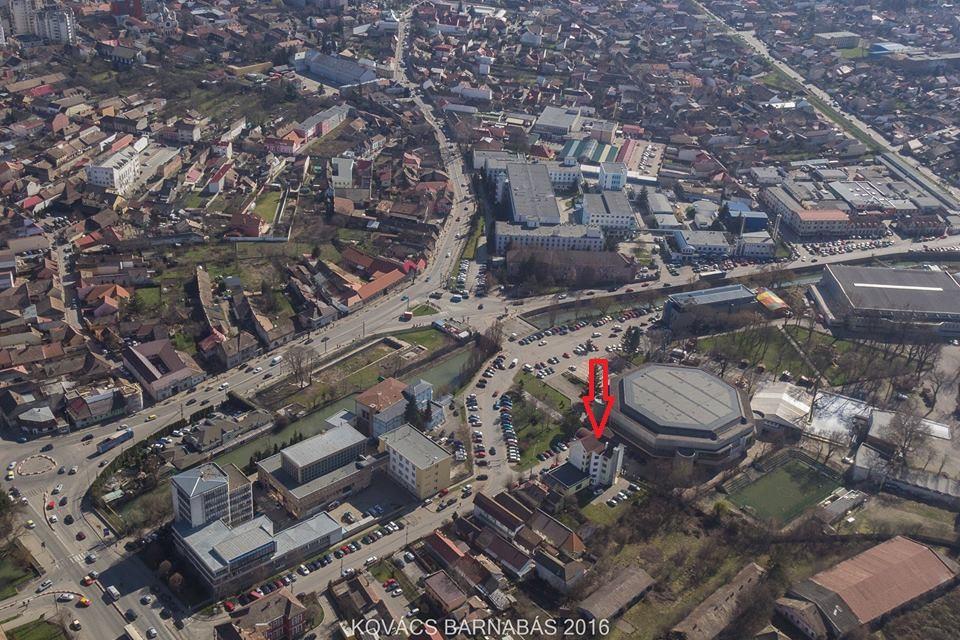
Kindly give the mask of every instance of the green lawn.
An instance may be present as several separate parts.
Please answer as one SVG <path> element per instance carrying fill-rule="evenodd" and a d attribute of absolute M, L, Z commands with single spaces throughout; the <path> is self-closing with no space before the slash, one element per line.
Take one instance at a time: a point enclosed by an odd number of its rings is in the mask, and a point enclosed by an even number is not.
<path fill-rule="evenodd" d="M 783 370 L 789 370 L 794 376 L 805 375 L 811 377 L 814 373 L 783 333 L 773 326 L 767 326 L 757 329 L 752 329 L 703 338 L 698 341 L 698 350 L 709 357 L 718 353 L 736 365 L 741 360 L 746 360 L 750 367 L 763 363 L 767 371 L 777 375 Z"/>
<path fill-rule="evenodd" d="M 521 470 L 530 468 L 538 463 L 536 455 L 550 448 L 551 443 L 563 434 L 561 426 L 554 420 L 546 415 L 530 402 L 524 401 L 518 393 L 511 393 L 514 400 L 512 415 L 513 423 L 521 453 L 518 466 Z"/>
<path fill-rule="evenodd" d="M 831 385 L 838 386 L 861 379 L 871 379 L 896 376 L 908 370 L 906 359 L 900 356 L 893 356 L 886 359 L 872 347 L 864 346 L 852 341 L 837 338 L 829 334 L 793 325 L 788 325 L 783 328 L 808 354 L 813 354 L 812 361 L 819 367 L 823 368 L 822 372 Z M 849 356 L 854 356 L 857 349 L 869 350 L 864 355 L 873 354 L 873 358 L 863 358 L 864 365 L 870 361 L 882 363 L 882 366 L 872 366 L 869 371 L 857 368 L 850 364 L 860 361 L 855 357 L 845 359 Z M 833 359 L 824 366 L 823 362 L 830 359 L 818 354 L 832 355 Z"/>
<path fill-rule="evenodd" d="M 797 84 L 778 69 L 775 68 L 762 78 L 762 82 L 772 88 L 782 90 L 793 91 L 798 90 Z"/>
<path fill-rule="evenodd" d="M 570 408 L 571 404 L 571 400 L 562 393 L 531 374 L 522 371 L 515 376 L 514 385 L 521 388 L 526 392 L 558 411 L 563 411 Z"/>
<path fill-rule="evenodd" d="M 185 208 L 203 208 L 208 199 L 204 197 L 198 191 L 191 191 L 185 195 L 180 205 Z"/>
<path fill-rule="evenodd" d="M 731 501 L 778 528 L 786 525 L 812 506 L 826 497 L 839 486 L 837 482 L 825 476 L 810 466 L 798 460 L 791 460 L 782 466 L 766 474 L 745 487 L 730 495 Z"/>
<path fill-rule="evenodd" d="M 268 223 L 272 223 L 275 219 L 277 207 L 281 199 L 282 193 L 279 191 L 269 190 L 261 194 L 254 206 L 254 212 L 260 217 Z"/>
<path fill-rule="evenodd" d="M 0 551 L 0 600 L 17 595 L 17 586 L 35 577 L 33 570 L 17 556 L 18 550 L 14 548 L 14 542 Z"/>
<path fill-rule="evenodd" d="M 581 509 L 584 516 L 589 520 L 596 524 L 603 526 L 611 526 L 621 518 L 628 508 L 632 508 L 635 502 L 639 501 L 645 498 L 646 494 L 641 486 L 641 491 L 636 492 L 632 497 L 625 501 L 619 502 L 615 507 L 611 507 L 604 502 L 598 499 L 592 502 Z"/>
<path fill-rule="evenodd" d="M 483 216 L 477 215 L 471 227 L 470 235 L 465 245 L 461 255 L 462 259 L 473 260 L 476 255 L 476 250 L 480 239 L 484 233 L 485 223 Z"/>
<path fill-rule="evenodd" d="M 138 300 L 143 310 L 158 310 L 161 302 L 161 294 L 160 287 L 141 287 L 136 289 L 135 296 Z"/>
<path fill-rule="evenodd" d="M 432 327 L 426 327 L 409 331 L 399 332 L 393 334 L 396 338 L 412 344 L 418 344 L 431 351 L 435 350 L 448 342 L 449 338 L 444 334 L 438 330 Z"/>
<path fill-rule="evenodd" d="M 68 637 L 64 629 L 59 625 L 43 620 L 36 620 L 15 628 L 7 632 L 7 636 L 12 640 L 68 640 Z"/>
<path fill-rule="evenodd" d="M 425 303 L 417 306 L 412 309 L 413 317 L 419 317 L 432 315 L 437 313 L 437 309 L 431 305 Z"/>
<path fill-rule="evenodd" d="M 176 349 L 183 351 L 191 355 L 196 355 L 197 351 L 196 342 L 190 337 L 182 333 L 175 333 L 171 339 Z"/>
<path fill-rule="evenodd" d="M 854 48 L 840 49 L 837 50 L 840 55 L 844 58 L 849 59 L 855 59 L 867 57 L 868 51 L 865 47 L 855 47 Z"/>

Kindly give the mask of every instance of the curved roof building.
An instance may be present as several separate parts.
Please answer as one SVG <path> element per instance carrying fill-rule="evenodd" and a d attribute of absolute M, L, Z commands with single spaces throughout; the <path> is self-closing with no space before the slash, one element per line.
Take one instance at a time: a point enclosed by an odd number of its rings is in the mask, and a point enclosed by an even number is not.
<path fill-rule="evenodd" d="M 616 402 L 611 414 L 611 427 L 627 443 L 640 449 L 649 456 L 663 458 L 682 457 L 707 466 L 721 466 L 734 462 L 742 456 L 753 441 L 754 429 L 748 401 L 735 387 L 710 373 L 701 369 L 669 364 L 648 364 L 628 372 L 613 380 L 612 389 Z"/>

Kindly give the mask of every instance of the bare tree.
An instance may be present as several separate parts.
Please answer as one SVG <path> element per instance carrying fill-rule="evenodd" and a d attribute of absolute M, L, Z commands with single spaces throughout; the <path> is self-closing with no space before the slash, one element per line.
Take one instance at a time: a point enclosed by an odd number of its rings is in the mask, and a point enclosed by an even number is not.
<path fill-rule="evenodd" d="M 885 431 L 884 435 L 893 447 L 892 459 L 898 467 L 902 468 L 908 466 L 911 460 L 920 458 L 927 447 L 927 441 L 929 437 L 929 433 L 923 423 L 923 419 L 910 407 L 905 407 L 903 411 L 896 412 L 893 416 Z"/>
<path fill-rule="evenodd" d="M 941 367 L 935 367 L 930 370 L 925 379 L 925 382 L 929 383 L 929 394 L 930 406 L 927 414 L 933 411 L 936 405 L 939 394 L 945 385 L 954 383 L 960 375 L 960 371 L 949 372 Z"/>
<path fill-rule="evenodd" d="M 302 388 L 310 382 L 315 359 L 315 351 L 299 345 L 288 350 L 286 357 L 287 366 L 292 376 L 297 383 L 299 388 Z"/>

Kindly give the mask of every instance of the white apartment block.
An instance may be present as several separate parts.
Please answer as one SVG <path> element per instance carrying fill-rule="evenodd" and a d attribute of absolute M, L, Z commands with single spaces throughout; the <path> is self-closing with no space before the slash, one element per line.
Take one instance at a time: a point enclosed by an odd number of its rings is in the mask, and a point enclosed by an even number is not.
<path fill-rule="evenodd" d="M 330 160 L 329 184 L 335 189 L 346 189 L 353 188 L 354 184 L 353 174 L 354 168 L 354 161 L 352 158 L 340 157 L 335 157 Z"/>
<path fill-rule="evenodd" d="M 72 10 L 68 7 L 51 6 L 45 8 L 36 14 L 36 34 L 51 43 L 68 44 L 75 44 L 77 40 L 76 29 L 76 21 Z"/>
<path fill-rule="evenodd" d="M 549 178 L 552 185 L 557 189 L 564 190 L 568 190 L 576 188 L 580 184 L 582 177 L 579 165 L 575 162 L 571 164 L 566 164 L 554 161 L 544 163 L 547 167 Z"/>
<path fill-rule="evenodd" d="M 583 224 L 598 226 L 605 231 L 632 232 L 638 229 L 637 215 L 625 194 L 621 191 L 604 191 L 598 194 L 590 193 L 583 196 L 583 211 L 582 220 Z"/>
<path fill-rule="evenodd" d="M 621 472 L 625 455 L 625 448 L 621 443 L 615 446 L 609 442 L 605 443 L 598 440 L 590 432 L 583 430 L 577 440 L 570 446 L 568 462 L 590 477 L 591 487 L 606 487 L 612 485 Z"/>
<path fill-rule="evenodd" d="M 141 173 L 141 166 L 140 153 L 132 147 L 128 147 L 110 155 L 102 158 L 97 162 L 87 166 L 85 170 L 88 183 L 107 189 L 111 189 L 121 194 L 127 193 L 132 187 Z"/>
<path fill-rule="evenodd" d="M 227 472 L 215 463 L 204 463 L 197 467 L 174 476 L 171 483 L 173 508 L 176 521 L 188 523 L 190 527 L 199 527 L 214 521 L 220 520 L 231 527 L 253 518 L 252 482 L 234 465 L 228 465 Z"/>
<path fill-rule="evenodd" d="M 36 33 L 37 14 L 41 7 L 40 0 L 10 0 L 9 6 L 11 30 L 12 35 L 30 35 Z"/>
<path fill-rule="evenodd" d="M 540 227 L 530 227 L 498 221 L 495 227 L 495 243 L 497 253 L 501 255 L 509 248 L 526 247 L 558 251 L 601 251 L 604 246 L 604 233 L 599 227 L 580 224 L 568 224 Z"/>
<path fill-rule="evenodd" d="M 626 186 L 628 177 L 627 172 L 627 166 L 621 162 L 603 162 L 600 166 L 598 181 L 599 186 L 602 190 L 619 191 Z"/>

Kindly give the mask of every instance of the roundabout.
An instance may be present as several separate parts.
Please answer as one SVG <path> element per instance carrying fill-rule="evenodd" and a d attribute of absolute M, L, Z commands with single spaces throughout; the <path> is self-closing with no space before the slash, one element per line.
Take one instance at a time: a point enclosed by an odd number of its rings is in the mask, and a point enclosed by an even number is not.
<path fill-rule="evenodd" d="M 17 474 L 21 476 L 36 476 L 57 469 L 57 461 L 51 457 L 44 454 L 35 454 L 26 458 L 17 465 Z"/>

